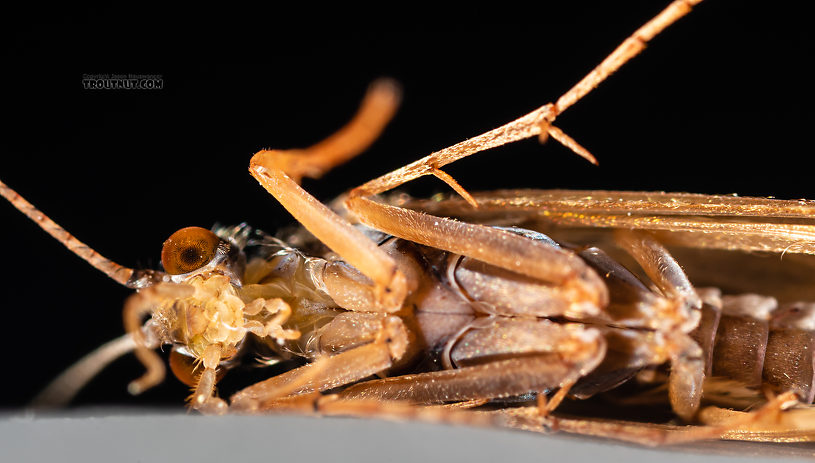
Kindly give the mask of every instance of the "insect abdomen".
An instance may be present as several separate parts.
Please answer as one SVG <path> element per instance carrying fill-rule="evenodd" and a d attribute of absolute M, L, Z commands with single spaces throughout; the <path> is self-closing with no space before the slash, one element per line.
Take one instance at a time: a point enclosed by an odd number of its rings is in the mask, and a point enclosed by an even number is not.
<path fill-rule="evenodd" d="M 815 366 L 812 352 L 815 345 L 815 332 L 812 328 L 815 321 L 815 303 L 792 303 L 779 306 L 775 298 L 750 294 L 734 296 L 721 297 L 721 314 L 718 322 L 700 326 L 710 333 L 716 333 L 712 351 L 706 350 L 708 375 L 733 379 L 749 387 L 758 388 L 765 384 L 778 392 L 793 391 L 806 403 L 811 403 L 815 394 Z M 700 343 L 703 349 L 710 348 Z M 716 308 L 715 304 L 707 307 Z"/>

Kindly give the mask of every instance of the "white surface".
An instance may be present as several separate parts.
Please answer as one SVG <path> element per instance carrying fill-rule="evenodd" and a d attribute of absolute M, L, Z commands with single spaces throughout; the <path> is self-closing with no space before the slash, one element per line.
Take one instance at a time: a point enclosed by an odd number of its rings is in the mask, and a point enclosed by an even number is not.
<path fill-rule="evenodd" d="M 780 461 L 779 457 L 813 456 L 813 446 L 731 445 L 727 443 L 702 443 L 675 449 L 650 449 L 562 434 L 546 435 L 499 429 L 482 429 L 417 423 L 335 418 L 316 418 L 289 416 L 254 417 L 241 416 L 209 417 L 153 413 L 138 415 L 107 410 L 101 413 L 51 416 L 22 415 L 5 417 L 0 420 L 0 461 L 162 462 L 247 462 L 251 461 L 280 462 L 320 461 L 325 462 L 479 462 L 603 462 L 657 461 L 661 463 L 695 461 L 729 462 L 743 461 L 746 455 L 760 455 L 748 461 Z"/>

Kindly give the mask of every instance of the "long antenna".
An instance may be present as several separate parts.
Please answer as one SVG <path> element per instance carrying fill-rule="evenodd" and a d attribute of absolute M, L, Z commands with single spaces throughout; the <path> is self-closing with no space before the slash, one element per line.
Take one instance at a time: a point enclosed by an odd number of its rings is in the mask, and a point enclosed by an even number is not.
<path fill-rule="evenodd" d="M 382 193 L 414 179 L 426 175 L 434 175 L 442 167 L 455 161 L 479 152 L 538 135 L 543 140 L 550 136 L 591 162 L 596 163 L 593 156 L 576 142 L 552 124 L 559 115 L 589 93 L 624 64 L 644 50 L 647 43 L 667 27 L 690 12 L 692 8 L 703 0 L 675 0 L 661 12 L 637 30 L 617 47 L 613 52 L 553 104 L 549 103 L 515 120 L 497 128 L 435 152 L 423 158 L 370 181 L 350 191 L 350 197 L 369 196 Z"/>
<path fill-rule="evenodd" d="M 69 250 L 118 283 L 127 286 L 134 273 L 133 269 L 122 266 L 104 257 L 82 242 L 77 239 L 26 200 L 0 180 L 0 194 L 5 198 L 17 209 L 23 213 L 38 225 L 46 232 L 62 244 Z"/>

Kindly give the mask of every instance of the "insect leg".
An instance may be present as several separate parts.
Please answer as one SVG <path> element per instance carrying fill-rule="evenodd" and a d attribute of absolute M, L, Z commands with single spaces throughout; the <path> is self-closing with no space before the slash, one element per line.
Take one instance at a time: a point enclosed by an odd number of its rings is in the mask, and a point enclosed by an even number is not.
<path fill-rule="evenodd" d="M 722 418 L 705 426 L 689 425 L 685 426 L 600 419 L 590 419 L 551 415 L 543 416 L 538 412 L 537 407 L 522 407 L 491 412 L 483 412 L 505 417 L 504 425 L 529 431 L 544 432 L 551 430 L 560 430 L 566 432 L 626 441 L 648 446 L 668 445 L 694 441 L 719 439 L 769 441 L 774 438 L 781 442 L 795 441 L 796 436 L 800 442 L 813 435 L 810 431 L 797 433 L 791 428 L 792 422 L 779 423 L 778 418 L 791 412 L 780 412 L 796 403 L 794 393 L 785 393 L 776 397 L 755 412 L 731 414 L 727 416 L 717 415 Z M 708 413 L 708 409 L 703 409 L 700 413 L 700 417 L 705 417 Z M 790 439 L 784 440 L 787 435 Z"/>
<path fill-rule="evenodd" d="M 353 386 L 340 393 L 340 397 L 345 399 L 386 400 L 404 400 L 420 404 L 439 404 L 448 401 L 464 401 L 473 399 L 506 397 L 538 391 L 542 392 L 569 384 L 586 371 L 585 365 L 568 361 L 562 361 L 555 355 L 546 354 L 497 361 L 475 366 L 395 377 L 364 382 Z M 598 357 L 591 360 L 602 360 Z"/>
<path fill-rule="evenodd" d="M 653 320 L 646 317 L 659 307 L 672 305 L 667 299 L 654 293 L 624 267 L 595 248 L 587 248 L 578 252 L 604 279 L 614 302 L 602 312 L 589 318 L 602 333 L 607 347 L 602 363 L 579 380 L 568 394 L 582 399 L 612 389 L 630 379 L 645 367 L 661 365 L 671 359 L 666 355 L 673 345 L 663 334 L 653 330 L 663 327 L 660 320 Z M 560 301 L 559 287 L 541 286 L 536 279 L 524 279 L 520 276 L 468 258 L 459 258 L 456 262 L 454 271 L 448 270 L 448 281 L 455 281 L 462 293 L 477 303 L 477 310 L 506 317 L 528 317 L 575 316 L 561 304 L 550 304 L 549 299 Z M 443 355 L 442 361 L 445 366 L 470 364 L 471 360 L 461 359 L 465 352 L 475 352 L 484 355 L 524 355 L 544 341 L 556 342 L 557 334 L 548 333 L 544 336 L 534 336 L 547 323 L 542 321 L 533 322 L 520 319 L 492 321 L 488 318 L 480 318 L 476 327 L 471 323 L 466 334 L 457 336 L 449 346 L 450 355 Z M 546 409 L 554 408 L 566 387 L 562 387 L 548 403 Z"/>
<path fill-rule="evenodd" d="M 684 272 L 676 261 L 662 245 L 646 233 L 630 231 L 618 231 L 616 237 L 619 245 L 633 257 L 662 292 L 674 304 L 668 305 L 668 310 L 656 316 L 675 322 L 664 333 L 669 345 L 672 367 L 668 385 L 670 402 L 677 415 L 688 421 L 692 420 L 700 405 L 705 368 L 705 363 L 702 350 L 696 342 L 687 334 L 698 327 L 701 316 L 702 302 Z"/>
<path fill-rule="evenodd" d="M 533 392 L 544 392 L 569 385 L 596 367 L 603 359 L 606 349 L 605 341 L 599 331 L 578 324 L 562 325 L 547 321 L 499 319 L 491 326 L 485 325 L 464 334 L 452 349 L 453 361 L 462 367 L 456 369 L 414 374 L 369 381 L 354 385 L 339 393 L 339 398 L 361 400 L 398 400 L 421 404 L 433 404 L 505 397 Z"/>
<path fill-rule="evenodd" d="M 377 81 L 369 90 L 357 115 L 349 124 L 334 135 L 322 142 L 304 150 L 264 150 L 255 154 L 250 162 L 250 173 L 309 231 L 322 242 L 373 281 L 377 306 L 395 310 L 400 308 L 406 292 L 404 275 L 400 273 L 392 259 L 379 249 L 377 245 L 346 221 L 301 188 L 298 183 L 302 176 L 316 177 L 332 167 L 357 154 L 368 146 L 383 129 L 398 104 L 400 93 L 391 81 Z"/>
<path fill-rule="evenodd" d="M 645 49 L 646 44 L 668 26 L 689 12 L 700 0 L 676 0 L 670 4 L 661 12 L 632 34 L 604 60 L 553 104 L 547 104 L 505 125 L 431 154 L 415 162 L 370 181 L 351 191 L 351 196 L 370 196 L 387 191 L 416 178 L 426 175 L 434 175 L 443 166 L 478 152 L 542 134 L 551 136 L 574 150 L 578 155 L 585 156 L 585 150 L 550 124 L 564 111 L 582 98 L 628 61 Z"/>
<path fill-rule="evenodd" d="M 282 398 L 264 403 L 264 411 L 274 413 L 289 413 L 316 414 L 320 416 L 351 416 L 357 418 L 364 417 L 384 419 L 410 420 L 436 423 L 463 424 L 469 426 L 500 427 L 506 421 L 502 416 L 466 411 L 469 406 L 483 405 L 486 401 L 466 402 L 444 405 L 419 406 L 410 403 L 397 401 L 345 399 L 341 398 L 335 394 L 327 395 L 316 393 L 309 393 Z"/>
<path fill-rule="evenodd" d="M 442 166 L 478 152 L 537 135 L 546 130 L 555 138 L 565 140 L 564 135 L 550 125 L 557 115 L 576 102 L 644 48 L 646 43 L 669 25 L 690 11 L 691 7 L 700 2 L 695 0 L 679 0 L 672 3 L 662 12 L 635 32 L 606 59 L 554 104 L 548 104 L 508 124 L 435 153 L 350 191 L 346 204 L 364 223 L 397 236 L 479 259 L 497 266 L 559 284 L 579 286 L 580 297 L 596 305 L 606 305 L 607 295 L 598 278 L 587 276 L 583 264 L 564 265 L 563 256 L 553 256 L 554 252 L 546 252 L 524 243 L 528 250 L 520 251 L 520 240 L 513 240 L 503 233 L 484 227 L 459 223 L 375 203 L 365 197 L 387 191 L 423 175 L 438 175 Z M 545 261 L 547 265 L 534 265 Z"/>
<path fill-rule="evenodd" d="M 738 426 L 732 426 L 721 435 L 723 439 L 764 442 L 810 442 L 815 441 L 815 409 L 798 405 L 794 399 L 795 393 L 790 391 L 773 398 L 765 405 L 755 412 L 743 412 L 730 409 L 711 406 L 701 410 L 699 414 L 699 420 L 707 425 L 720 427 L 729 423 L 740 421 L 745 424 Z"/>
<path fill-rule="evenodd" d="M 298 184 L 303 177 L 315 179 L 319 178 L 334 167 L 343 164 L 367 149 L 379 136 L 395 113 L 401 101 L 401 90 L 398 83 L 388 78 L 380 78 L 370 85 L 356 114 L 345 126 L 324 140 L 305 149 L 279 150 L 265 150 L 260 153 L 273 153 L 275 165 L 283 171 Z"/>
<path fill-rule="evenodd" d="M 376 228 L 407 239 L 477 258 L 510 270 L 517 270 L 532 277 L 533 266 L 524 261 L 526 252 L 510 249 L 512 245 L 506 235 L 480 227 L 456 223 L 432 216 L 424 216 L 395 208 L 377 204 L 365 198 L 389 190 L 423 175 L 438 175 L 439 169 L 445 165 L 478 152 L 537 135 L 546 130 L 556 139 L 567 140 L 564 134 L 550 125 L 558 115 L 592 90 L 627 61 L 644 49 L 645 44 L 670 24 L 689 12 L 691 8 L 701 0 L 677 0 L 628 38 L 599 65 L 559 99 L 556 104 L 547 104 L 524 116 L 503 126 L 435 153 L 351 190 L 346 206 L 359 215 L 362 221 Z M 539 277 L 547 281 L 564 281 L 563 267 L 556 263 L 547 269 L 548 276 Z M 410 227 L 410 237 L 398 233 L 400 228 Z M 539 253 L 531 261 L 547 262 Z M 460 249 L 456 245 L 472 243 L 469 249 Z M 569 268 L 565 273 L 573 277 L 576 268 Z M 582 148 L 574 150 L 582 155 Z M 577 143 L 564 143 L 569 147 Z M 537 254 L 530 249 L 529 254 Z"/>
<path fill-rule="evenodd" d="M 621 230 L 615 235 L 618 244 L 636 260 L 648 276 L 657 286 L 665 296 L 674 302 L 669 313 L 654 314 L 659 318 L 671 320 L 676 328 L 684 332 L 689 332 L 697 326 L 700 318 L 701 300 L 679 264 L 659 242 L 646 233 Z"/>
<path fill-rule="evenodd" d="M 317 391 L 323 391 L 354 382 L 387 369 L 404 354 L 408 346 L 408 334 L 403 322 L 396 316 L 383 316 L 374 340 L 370 343 L 355 347 L 335 355 L 321 357 L 316 361 L 250 386 L 234 394 L 231 399 L 232 406 L 241 411 L 255 410 L 262 402 L 277 400 L 283 397 Z M 370 317 L 370 314 L 356 314 L 365 317 Z"/>
<path fill-rule="evenodd" d="M 559 431 L 625 441 L 647 446 L 657 446 L 718 439 L 767 442 L 809 442 L 815 438 L 812 423 L 812 409 L 786 409 L 795 405 L 794 394 L 788 393 L 776 397 L 755 412 L 746 413 L 710 407 L 701 410 L 699 415 L 707 424 L 702 426 L 661 424 L 602 419 L 577 418 L 556 414 L 542 415 L 536 407 L 519 407 L 488 411 L 463 411 L 437 406 L 418 406 L 398 401 L 341 398 L 335 395 L 328 396 L 306 395 L 298 396 L 289 401 L 279 401 L 279 407 L 269 410 L 326 415 L 418 420 L 428 422 L 456 423 L 478 426 L 501 426 L 535 432 L 548 433 Z"/>
<path fill-rule="evenodd" d="M 474 258 L 495 266 L 561 286 L 565 292 L 572 292 L 575 305 L 583 305 L 588 312 L 595 311 L 608 304 L 608 292 L 600 277 L 575 253 L 555 247 L 543 241 L 530 239 L 508 231 L 487 226 L 467 223 L 421 213 L 398 207 L 379 203 L 362 197 L 348 199 L 346 204 L 357 216 L 361 222 L 376 229 L 413 242 Z"/>

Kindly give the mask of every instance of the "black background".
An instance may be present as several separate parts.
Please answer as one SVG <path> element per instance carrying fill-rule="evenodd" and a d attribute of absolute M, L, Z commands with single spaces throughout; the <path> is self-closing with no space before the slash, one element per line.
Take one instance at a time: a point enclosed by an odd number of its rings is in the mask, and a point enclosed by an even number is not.
<path fill-rule="evenodd" d="M 404 84 L 405 104 L 388 130 L 369 152 L 305 187 L 323 200 L 430 152 L 495 127 L 555 99 L 668 2 L 543 2 L 532 10 L 504 3 L 444 12 L 428 6 L 394 6 L 394 11 L 273 7 L 260 10 L 171 10 L 134 4 L 125 9 L 8 11 L 3 20 L 2 108 L 5 119 L 0 151 L 0 178 L 81 239 L 108 257 L 127 266 L 156 266 L 162 241 L 181 226 L 247 221 L 270 232 L 291 220 L 245 171 L 251 154 L 263 147 L 289 148 L 311 145 L 343 124 L 356 108 L 367 84 L 380 75 L 392 76 Z M 659 36 L 639 57 L 558 119 L 558 125 L 599 157 L 600 167 L 591 166 L 554 143 L 522 142 L 455 163 L 447 170 L 471 191 L 509 187 L 672 190 L 797 198 L 812 197 L 812 65 L 814 40 L 808 18 L 765 4 L 720 0 L 707 2 Z M 0 241 L 3 246 L 0 282 L 0 341 L 3 345 L 0 407 L 19 408 L 60 371 L 96 346 L 123 333 L 120 306 L 129 292 L 71 255 L 11 207 L 0 205 Z M 136 399 L 126 395 L 126 383 L 143 372 L 137 361 L 126 357 L 102 373 L 79 397 L 76 404 L 182 404 L 188 391 L 174 379 Z M 161 74 L 165 82 L 162 90 L 83 90 L 82 75 L 99 73 Z M 446 190 L 438 181 L 420 180 L 405 189 L 418 196 Z"/>

